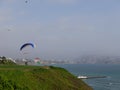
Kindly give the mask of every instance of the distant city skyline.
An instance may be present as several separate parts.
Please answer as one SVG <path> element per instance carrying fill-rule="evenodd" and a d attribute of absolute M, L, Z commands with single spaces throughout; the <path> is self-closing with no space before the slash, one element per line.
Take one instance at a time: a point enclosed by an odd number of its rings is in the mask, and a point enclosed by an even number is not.
<path fill-rule="evenodd" d="M 60 58 L 72 58 L 77 57 L 81 55 L 93 54 L 102 55 L 120 55 L 120 24 L 119 26 L 120 20 L 120 1 L 116 0 L 0 0 L 0 42 L 1 40 L 0 47 L 0 55 L 3 56 L 14 58 L 33 58 L 38 57 L 43 59 Z M 36 44 L 36 48 L 34 49 L 30 48 L 28 49 L 29 53 L 30 54 L 24 55 L 19 51 L 21 45 L 27 42 L 32 42 Z"/>

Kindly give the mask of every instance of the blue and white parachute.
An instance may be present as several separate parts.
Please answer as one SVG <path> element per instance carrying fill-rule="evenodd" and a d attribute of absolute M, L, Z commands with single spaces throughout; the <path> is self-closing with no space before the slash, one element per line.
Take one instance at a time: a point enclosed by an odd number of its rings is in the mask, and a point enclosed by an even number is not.
<path fill-rule="evenodd" d="M 29 46 L 32 46 L 30 47 L 35 48 L 37 46 L 33 43 L 27 43 L 23 44 L 20 48 L 20 52 L 21 51 L 25 48 Z"/>

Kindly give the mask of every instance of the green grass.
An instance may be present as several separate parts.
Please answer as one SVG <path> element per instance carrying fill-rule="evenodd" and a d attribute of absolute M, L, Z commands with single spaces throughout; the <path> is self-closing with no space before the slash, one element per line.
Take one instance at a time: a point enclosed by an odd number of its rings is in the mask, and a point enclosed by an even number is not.
<path fill-rule="evenodd" d="M 0 90 L 92 90 L 91 87 L 90 87 L 83 82 L 82 80 L 78 79 L 66 70 L 62 68 L 50 66 L 28 66 L 12 65 L 1 65 L 0 68 Z"/>

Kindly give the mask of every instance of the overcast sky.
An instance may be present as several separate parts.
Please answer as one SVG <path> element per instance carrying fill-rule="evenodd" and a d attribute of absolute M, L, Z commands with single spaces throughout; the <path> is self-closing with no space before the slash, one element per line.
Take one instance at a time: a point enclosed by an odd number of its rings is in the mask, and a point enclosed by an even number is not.
<path fill-rule="evenodd" d="M 19 50 L 21 45 L 27 42 L 32 42 L 36 44 L 36 48 L 29 48 L 29 53 L 26 57 L 39 57 L 43 59 L 59 58 L 63 57 L 64 58 L 78 57 L 80 55 L 89 54 L 116 55 L 120 55 L 120 0 L 0 0 L 0 54 L 1 56 L 5 56 L 9 57 L 16 58 L 24 57 L 22 53 Z"/>

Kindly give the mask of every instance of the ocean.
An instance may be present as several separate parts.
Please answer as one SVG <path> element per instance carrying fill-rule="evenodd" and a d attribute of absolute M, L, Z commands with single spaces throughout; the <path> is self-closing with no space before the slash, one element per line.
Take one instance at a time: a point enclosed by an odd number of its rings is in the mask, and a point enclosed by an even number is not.
<path fill-rule="evenodd" d="M 106 76 L 106 78 L 97 78 L 87 79 L 83 79 L 83 81 L 93 88 L 95 90 L 120 90 L 120 65 L 112 65 L 106 64 L 102 65 L 96 64 L 58 64 L 54 66 L 58 66 L 66 69 L 77 77 L 78 75 L 93 76 Z"/>

